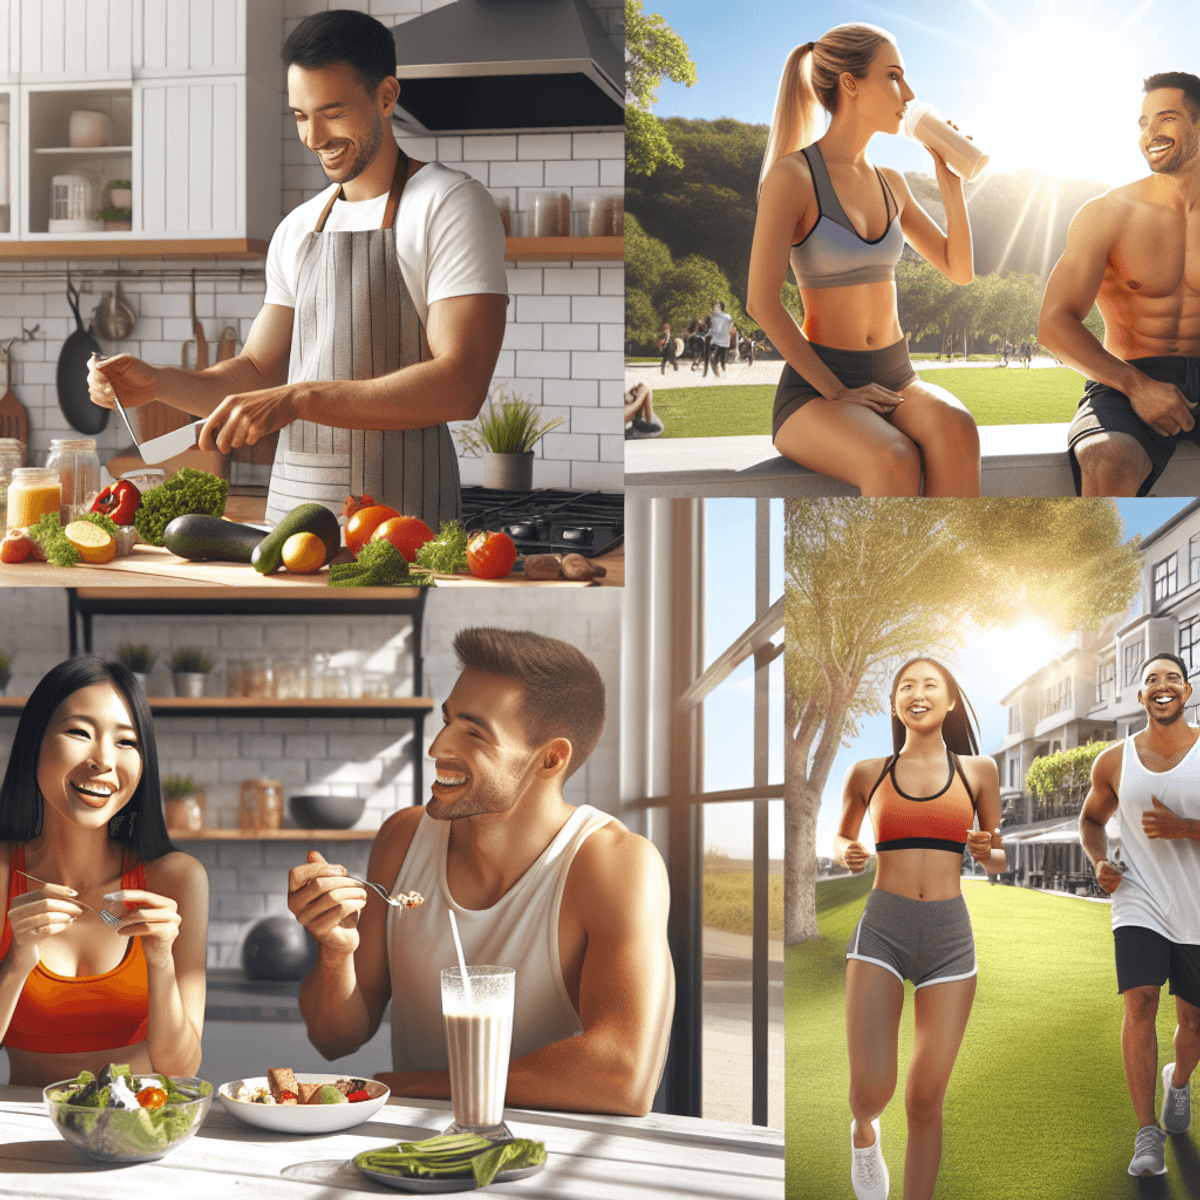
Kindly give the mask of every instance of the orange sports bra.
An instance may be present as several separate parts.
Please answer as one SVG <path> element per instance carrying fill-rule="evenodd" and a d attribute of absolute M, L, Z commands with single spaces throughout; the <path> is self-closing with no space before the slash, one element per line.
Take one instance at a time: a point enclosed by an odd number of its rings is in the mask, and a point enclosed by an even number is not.
<path fill-rule="evenodd" d="M 7 1047 L 39 1053 L 81 1053 L 134 1045 L 148 1038 L 148 974 L 140 937 L 132 937 L 123 960 L 112 970 L 97 976 L 60 976 L 39 962 L 27 978 L 2 1043 Z M 15 872 L 24 870 L 23 844 L 15 843 L 9 849 L 10 878 L 3 930 L 0 940 L 0 960 L 6 955 L 13 938 L 7 912 L 14 898 L 28 891 L 26 879 Z M 122 873 L 122 889 L 145 889 L 144 867 L 139 863 Z"/>
<path fill-rule="evenodd" d="M 894 775 L 896 754 L 888 759 L 867 800 L 876 839 L 876 850 L 880 852 L 911 848 L 928 848 L 951 851 L 961 855 L 966 845 L 966 831 L 974 825 L 976 804 L 957 755 L 947 749 L 948 771 L 947 782 L 940 791 L 929 797 L 910 797 L 897 786 Z"/>

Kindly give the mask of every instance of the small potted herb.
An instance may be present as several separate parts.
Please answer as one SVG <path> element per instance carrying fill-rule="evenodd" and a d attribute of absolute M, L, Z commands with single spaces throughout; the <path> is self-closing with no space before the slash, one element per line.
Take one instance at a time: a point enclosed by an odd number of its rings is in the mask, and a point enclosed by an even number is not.
<path fill-rule="evenodd" d="M 212 669 L 212 661 L 195 649 L 181 649 L 172 656 L 171 665 L 176 695 L 182 697 L 200 697 L 204 695 L 206 674 Z"/>
<path fill-rule="evenodd" d="M 177 834 L 194 833 L 204 829 L 205 793 L 197 788 L 189 777 L 167 776 L 161 782 L 165 820 L 169 832 Z"/>
<path fill-rule="evenodd" d="M 6 691 L 7 686 L 11 679 L 11 661 L 10 656 L 4 653 L 0 653 L 0 695 L 4 695 Z"/>
<path fill-rule="evenodd" d="M 119 648 L 117 654 L 117 659 L 133 673 L 141 686 L 145 689 L 146 679 L 153 667 L 156 657 L 147 645 L 122 644 Z"/>
<path fill-rule="evenodd" d="M 562 418 L 541 416 L 538 408 L 526 399 L 519 398 L 501 388 L 489 399 L 486 412 L 481 413 L 476 427 L 468 426 L 459 432 L 463 449 L 484 458 L 484 486 L 497 489 L 529 491 L 532 487 L 533 447 L 545 434 L 562 424 Z"/>

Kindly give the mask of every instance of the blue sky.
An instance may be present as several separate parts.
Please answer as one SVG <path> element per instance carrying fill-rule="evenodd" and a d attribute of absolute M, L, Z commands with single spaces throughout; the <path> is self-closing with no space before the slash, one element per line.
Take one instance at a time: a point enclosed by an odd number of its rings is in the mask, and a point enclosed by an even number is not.
<path fill-rule="evenodd" d="M 1024 638 L 1000 635 L 970 637 L 960 657 L 946 659 L 979 718 L 981 752 L 990 752 L 1005 736 L 1006 710 L 999 704 L 1002 697 L 1054 654 L 1054 643 L 1039 637 L 1036 631 L 1026 631 Z M 891 751 L 890 721 L 882 715 L 864 720 L 859 738 L 839 751 L 825 788 L 818 820 L 817 854 L 831 855 L 834 835 L 840 818 L 844 777 L 851 764 L 860 759 L 881 756 Z M 1118 500 L 1127 538 L 1152 532 L 1191 501 L 1185 498 Z M 920 653 L 923 647 L 913 647 L 913 653 Z"/>
<path fill-rule="evenodd" d="M 666 81 L 659 94 L 658 115 L 712 118 L 727 116 L 754 123 L 770 122 L 780 73 L 789 49 L 845 22 L 868 22 L 894 34 L 917 100 L 929 100 L 992 155 L 992 170 L 1034 169 L 1052 175 L 1118 184 L 1148 173 L 1136 143 L 1143 77 L 1166 69 L 1200 73 L 1200 5 L 1120 0 L 1060 3 L 1053 0 L 1006 0 L 1002 3 L 798 3 L 780 0 L 741 0 L 735 5 L 707 0 L 643 0 L 646 12 L 658 12 L 687 41 L 699 82 L 689 89 Z M 887 166 L 930 173 L 928 153 L 903 137 L 880 136 L 873 141 L 871 153 Z"/>

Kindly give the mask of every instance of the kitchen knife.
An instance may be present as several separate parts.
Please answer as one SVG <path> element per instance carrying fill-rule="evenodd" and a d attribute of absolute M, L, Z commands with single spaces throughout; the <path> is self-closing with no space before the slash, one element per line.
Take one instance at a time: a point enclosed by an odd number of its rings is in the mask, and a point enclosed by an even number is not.
<path fill-rule="evenodd" d="M 148 465 L 157 465 L 195 446 L 205 420 L 199 420 L 156 438 L 143 442 L 139 440 L 114 389 L 113 396 L 116 409 L 131 437 L 143 461 Z"/>

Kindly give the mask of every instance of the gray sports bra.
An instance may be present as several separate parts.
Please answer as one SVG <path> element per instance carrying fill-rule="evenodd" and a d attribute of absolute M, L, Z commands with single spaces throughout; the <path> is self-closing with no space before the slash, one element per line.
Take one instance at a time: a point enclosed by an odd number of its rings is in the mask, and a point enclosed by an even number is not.
<path fill-rule="evenodd" d="M 894 280 L 896 264 L 902 256 L 904 237 L 898 218 L 898 207 L 890 188 L 876 167 L 884 195 L 886 211 L 892 215 L 886 230 L 876 241 L 865 240 L 856 232 L 838 200 L 818 146 L 814 144 L 802 149 L 812 174 L 819 210 L 818 220 L 806 236 L 792 247 L 790 255 L 791 265 L 799 286 L 803 288 L 825 288 Z"/>

